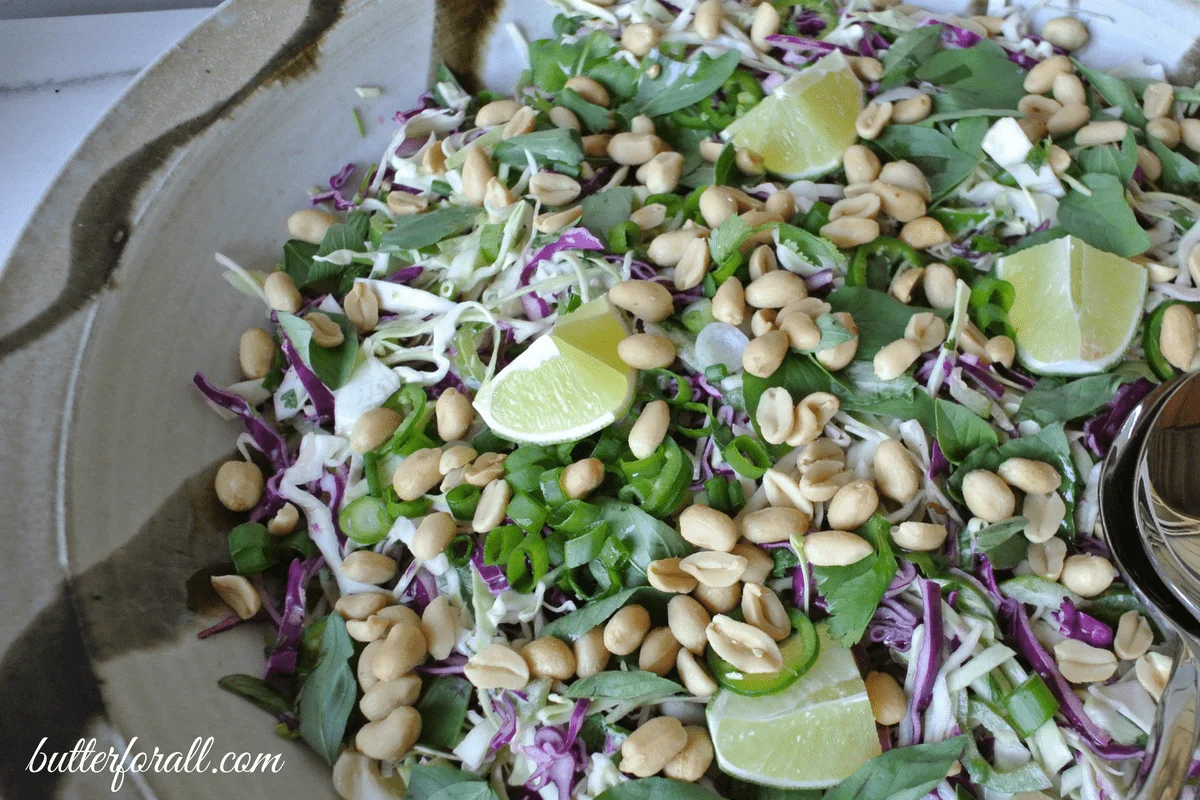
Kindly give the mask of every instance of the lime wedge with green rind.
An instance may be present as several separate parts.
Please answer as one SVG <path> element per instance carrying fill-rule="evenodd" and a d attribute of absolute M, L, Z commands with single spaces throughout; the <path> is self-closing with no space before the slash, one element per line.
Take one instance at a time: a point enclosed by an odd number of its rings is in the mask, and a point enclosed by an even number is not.
<path fill-rule="evenodd" d="M 1078 375 L 1102 372 L 1120 361 L 1133 340 L 1142 319 L 1149 274 L 1143 266 L 1092 246 L 1070 235 L 1005 256 L 997 261 L 996 276 L 1014 285 L 1015 299 L 1007 317 L 1015 330 L 1018 360 L 1032 373 L 1050 375 Z"/>

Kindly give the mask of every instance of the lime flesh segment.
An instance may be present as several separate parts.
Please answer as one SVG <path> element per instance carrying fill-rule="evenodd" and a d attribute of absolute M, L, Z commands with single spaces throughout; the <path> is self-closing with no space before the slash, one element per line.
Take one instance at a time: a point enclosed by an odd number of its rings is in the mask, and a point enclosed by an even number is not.
<path fill-rule="evenodd" d="M 1142 317 L 1148 279 L 1145 268 L 1126 259 L 1095 248 L 1074 237 L 1065 237 L 1000 258 L 997 264 L 997 276 L 1015 286 L 1015 300 L 1007 318 L 1015 329 L 1018 356 L 1023 366 L 1036 374 L 1075 375 L 1101 372 L 1120 360 L 1132 341 Z"/>
<path fill-rule="evenodd" d="M 593 433 L 610 424 L 629 407 L 634 384 L 634 371 L 619 361 L 616 346 L 626 334 L 624 324 L 608 305 L 605 297 L 564 317 L 552 331 L 536 340 L 519 356 L 481 389 L 474 404 L 486 423 L 496 434 L 515 441 L 548 444 L 575 440 Z"/>
<path fill-rule="evenodd" d="M 820 655 L 810 670 L 781 692 L 760 696 L 746 696 L 722 688 L 708 705 L 707 719 L 720 769 L 745 781 L 785 788 L 820 788 L 835 785 L 882 752 L 866 691 L 851 652 L 829 637 L 825 625 L 818 625 Z"/>
<path fill-rule="evenodd" d="M 759 155 L 770 172 L 789 179 L 811 178 L 831 172 L 840 166 L 842 154 L 856 140 L 855 121 L 862 108 L 862 87 L 843 54 L 834 52 L 810 66 L 778 88 L 721 133 L 724 138 Z"/>

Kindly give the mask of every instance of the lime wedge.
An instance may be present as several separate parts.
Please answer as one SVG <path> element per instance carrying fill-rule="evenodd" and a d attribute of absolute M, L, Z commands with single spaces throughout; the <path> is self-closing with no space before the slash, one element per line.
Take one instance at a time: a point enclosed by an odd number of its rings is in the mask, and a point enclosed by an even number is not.
<path fill-rule="evenodd" d="M 725 129 L 721 137 L 762 156 L 767 171 L 789 179 L 813 178 L 839 168 L 843 151 L 856 141 L 855 121 L 862 108 L 862 87 L 841 51 L 825 56 L 773 91 L 756 106 Z"/>
<path fill-rule="evenodd" d="M 1068 236 L 1006 256 L 997 261 L 997 276 L 1015 286 L 1015 299 L 1008 317 L 1015 330 L 1019 362 L 1033 373 L 1053 375 L 1077 375 L 1101 372 L 1120 360 L 1131 343 L 1141 320 L 1148 281 L 1146 268 L 1126 259 L 1095 248 L 1074 237 Z"/>
<path fill-rule="evenodd" d="M 551 331 L 534 341 L 526 350 L 482 387 L 473 404 L 482 418 L 497 435 L 519 442 L 549 444 L 577 440 L 610 424 L 626 410 L 631 402 L 636 373 L 622 362 L 617 353 L 617 345 L 629 333 L 624 321 L 603 296 L 584 305 L 574 313 L 562 317 Z"/>
<path fill-rule="evenodd" d="M 866 690 L 851 652 L 827 635 L 826 625 L 817 625 L 821 653 L 813 667 L 783 691 L 764 696 L 746 696 L 721 688 L 709 703 L 706 715 L 720 769 L 742 780 L 783 788 L 820 788 L 835 785 L 882 751 Z"/>

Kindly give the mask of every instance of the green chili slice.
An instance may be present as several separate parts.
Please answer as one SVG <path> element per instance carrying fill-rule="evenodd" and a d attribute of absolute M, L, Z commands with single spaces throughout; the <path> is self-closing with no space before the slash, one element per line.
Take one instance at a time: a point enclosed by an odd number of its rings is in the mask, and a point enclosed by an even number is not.
<path fill-rule="evenodd" d="M 861 245 L 857 248 L 848 268 L 845 284 L 853 286 L 864 286 L 885 292 L 889 287 L 893 276 L 902 269 L 924 267 L 924 259 L 918 251 L 901 241 L 891 237 L 879 237 L 871 242 Z"/>
<path fill-rule="evenodd" d="M 741 476 L 755 480 L 760 479 L 771 466 L 773 462 L 764 445 L 746 435 L 735 437 L 721 452 L 726 462 Z"/>
<path fill-rule="evenodd" d="M 468 483 L 463 483 L 449 490 L 446 494 L 445 498 L 451 514 L 456 520 L 465 521 L 473 518 L 481 495 L 481 489 Z"/>

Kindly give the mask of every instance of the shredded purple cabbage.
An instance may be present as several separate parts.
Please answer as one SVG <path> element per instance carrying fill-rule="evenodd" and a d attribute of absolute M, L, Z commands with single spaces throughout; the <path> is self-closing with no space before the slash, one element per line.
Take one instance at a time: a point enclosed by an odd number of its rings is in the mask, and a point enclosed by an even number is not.
<path fill-rule="evenodd" d="M 794 19 L 795 27 L 800 35 L 806 37 L 815 37 L 823 33 L 827 26 L 827 22 L 819 13 L 812 9 L 799 7 L 802 9 L 796 15 Z"/>
<path fill-rule="evenodd" d="M 886 646 L 895 650 L 906 652 L 910 649 L 915 628 L 919 621 L 915 614 L 902 603 L 894 599 L 885 597 L 878 606 L 867 629 L 868 641 Z"/>
<path fill-rule="evenodd" d="M 1007 51 L 1008 60 L 1029 71 L 1041 61 L 1019 52 L 1015 51 Z"/>
<path fill-rule="evenodd" d="M 939 22 L 932 19 L 923 24 L 927 25 L 940 24 L 942 28 L 940 36 L 941 43 L 948 49 L 959 49 L 972 47 L 984 38 L 977 34 L 964 28 L 944 22 Z"/>
<path fill-rule="evenodd" d="M 1060 673 L 1054 660 L 1046 651 L 1033 633 L 1029 618 L 1019 602 L 1010 598 L 1002 602 L 1001 611 L 1008 619 L 1010 636 L 1013 640 L 1019 653 L 1028 661 L 1035 672 L 1042 677 L 1059 702 L 1060 711 L 1072 726 L 1086 739 L 1090 746 L 1107 747 L 1112 744 L 1111 736 L 1087 715 L 1080 700 L 1064 677 Z"/>
<path fill-rule="evenodd" d="M 1064 599 L 1059 609 L 1049 614 L 1055 622 L 1061 634 L 1099 648 L 1107 648 L 1112 645 L 1114 637 L 1113 630 L 1108 625 L 1088 614 L 1078 610 L 1070 599 Z"/>
<path fill-rule="evenodd" d="M 993 399 L 998 401 L 1003 398 L 1005 391 L 1004 385 L 997 380 L 992 373 L 991 366 L 972 354 L 962 354 L 957 361 L 957 366 L 962 369 L 962 374 L 968 377 L 981 388 Z"/>
<path fill-rule="evenodd" d="M 295 671 L 305 618 L 306 586 L 325 564 L 324 558 L 319 554 L 307 560 L 294 559 L 289 567 L 284 607 L 275 643 L 266 665 L 264 679 L 276 674 L 289 675 Z"/>
<path fill-rule="evenodd" d="M 1143 377 L 1133 382 L 1124 384 L 1118 388 L 1112 400 L 1096 415 L 1085 422 L 1083 429 L 1085 445 L 1097 456 L 1103 457 L 1114 442 L 1126 420 L 1138 403 L 1154 388 L 1154 384 Z"/>
<path fill-rule="evenodd" d="M 773 34 L 764 38 L 766 42 L 781 49 L 792 52 L 820 53 L 825 54 L 839 50 L 850 55 L 859 55 L 854 50 L 815 38 L 780 34 Z"/>
<path fill-rule="evenodd" d="M 944 629 L 942 616 L 940 588 L 936 582 L 920 578 L 919 584 L 921 588 L 924 630 L 919 651 L 914 686 L 906 716 L 900 723 L 898 741 L 902 747 L 922 742 L 923 713 L 930 704 L 936 676 L 941 666 L 944 641 Z"/>
<path fill-rule="evenodd" d="M 577 227 L 566 230 L 556 241 L 546 245 L 534 253 L 523 268 L 518 286 L 526 286 L 540 262 L 549 259 L 559 251 L 571 249 L 595 251 L 604 249 L 605 245 L 593 234 L 585 228 Z M 521 301 L 526 315 L 531 319 L 542 319 L 549 315 L 551 311 L 548 302 L 533 293 L 522 294 Z"/>
<path fill-rule="evenodd" d="M 198 632 L 197 638 L 202 640 L 235 627 L 245 621 L 236 613 L 231 612 L 227 616 L 213 625 Z"/>
<path fill-rule="evenodd" d="M 927 472 L 928 479 L 934 479 L 940 475 L 945 474 L 949 472 L 950 465 L 948 461 L 935 438 L 932 443 L 930 462 Z"/>
<path fill-rule="evenodd" d="M 241 418 L 246 430 L 253 439 L 256 445 L 267 457 L 276 470 L 285 470 L 290 464 L 288 448 L 282 436 L 257 415 L 244 398 L 219 388 L 207 380 L 202 373 L 196 373 L 192 382 L 208 400 Z"/>
<path fill-rule="evenodd" d="M 543 726 L 535 732 L 533 745 L 522 747 L 522 751 L 537 767 L 525 784 L 526 788 L 537 791 L 551 784 L 555 785 L 559 798 L 569 798 L 576 774 L 585 767 L 587 755 L 582 742 L 578 737 L 589 702 L 586 698 L 576 702 L 567 731 L 557 726 Z"/>
<path fill-rule="evenodd" d="M 502 691 L 492 698 L 492 710 L 501 718 L 501 724 L 489 744 L 489 751 L 493 753 L 510 744 L 516 732 L 517 726 L 517 715 L 512 702 L 508 697 L 508 692 Z"/>
<path fill-rule="evenodd" d="M 499 567 L 484 565 L 482 547 L 476 546 L 472 551 L 471 561 L 492 594 L 497 596 L 510 588 L 503 570 Z"/>
<path fill-rule="evenodd" d="M 917 576 L 916 567 L 909 561 L 902 559 L 898 559 L 897 562 L 898 569 L 892 581 L 884 595 L 885 599 L 892 598 L 897 596 L 910 586 Z"/>
<path fill-rule="evenodd" d="M 389 282 L 406 284 L 409 283 L 422 275 L 424 268 L 419 266 L 409 266 L 401 268 L 387 276 L 385 280 Z"/>
<path fill-rule="evenodd" d="M 998 600 L 1001 596 L 993 566 L 986 555 L 980 554 L 979 557 L 980 562 L 977 571 L 980 580 L 992 597 Z"/>
<path fill-rule="evenodd" d="M 832 289 L 833 283 L 833 274 L 831 269 L 826 269 L 818 272 L 811 276 L 805 278 L 805 282 L 807 290 L 810 294 L 816 295 L 820 295 L 825 293 Z"/>
<path fill-rule="evenodd" d="M 296 371 L 298 378 L 308 394 L 316 410 L 318 421 L 324 424 L 332 421 L 334 417 L 335 399 L 333 394 L 303 360 L 288 337 L 283 335 L 282 340 L 284 353 L 289 363 Z"/>

